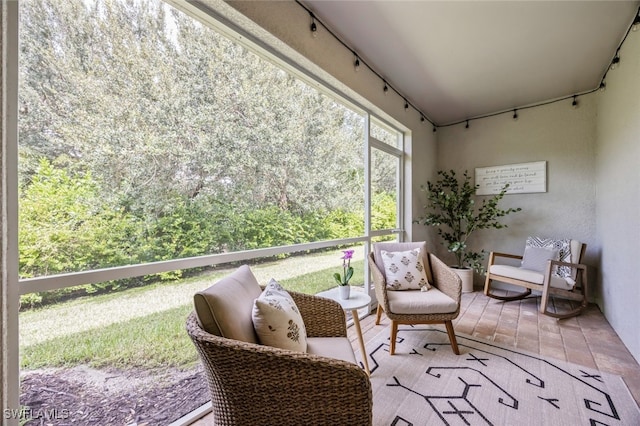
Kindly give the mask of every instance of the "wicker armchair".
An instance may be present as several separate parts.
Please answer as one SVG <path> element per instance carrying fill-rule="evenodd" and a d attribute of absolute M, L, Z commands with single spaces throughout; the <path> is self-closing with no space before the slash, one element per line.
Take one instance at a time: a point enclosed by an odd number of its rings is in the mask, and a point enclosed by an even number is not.
<path fill-rule="evenodd" d="M 369 263 L 373 278 L 378 305 L 376 317 L 376 326 L 380 321 L 383 310 L 391 322 L 390 341 L 390 354 L 394 355 L 398 324 L 444 324 L 451 342 L 452 349 L 455 354 L 459 354 L 459 350 L 451 321 L 459 316 L 461 295 L 461 279 L 450 268 L 434 255 L 428 252 L 424 241 L 415 243 L 380 243 L 374 244 L 374 251 L 369 256 Z M 415 290 L 392 291 L 387 288 L 383 262 L 380 254 L 382 250 L 393 252 L 412 250 L 420 247 L 427 274 L 427 277 L 433 288 L 426 292 Z M 443 309 L 437 307 L 443 299 L 449 299 L 449 308 Z M 423 308 L 422 313 L 416 312 L 415 306 Z M 405 309 L 408 303 L 414 305 L 409 309 Z"/>
<path fill-rule="evenodd" d="M 240 340 L 222 337 L 204 330 L 195 311 L 187 319 L 186 328 L 198 352 L 206 374 L 211 397 L 215 425 L 327 425 L 331 424 L 372 425 L 372 391 L 368 375 L 355 363 L 310 353 L 291 351 Z M 300 293 L 290 292 L 303 318 L 309 340 L 327 338 L 329 343 L 346 338 L 345 313 L 336 301 Z M 225 324 L 218 324 L 222 330 Z"/>

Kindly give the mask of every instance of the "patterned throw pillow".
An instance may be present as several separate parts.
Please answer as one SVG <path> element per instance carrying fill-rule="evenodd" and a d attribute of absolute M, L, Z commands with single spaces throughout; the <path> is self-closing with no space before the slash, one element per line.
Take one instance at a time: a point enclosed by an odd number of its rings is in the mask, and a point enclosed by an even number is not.
<path fill-rule="evenodd" d="M 306 352 L 307 346 L 306 329 L 300 313 L 292 297 L 278 282 L 272 278 L 259 297 L 255 300 L 252 315 L 253 324 L 261 344 L 284 349 Z"/>
<path fill-rule="evenodd" d="M 528 236 L 526 243 L 526 247 L 539 247 L 553 249 L 558 249 L 558 260 L 564 262 L 571 262 L 571 248 L 570 239 L 557 239 L 559 240 Z M 562 278 L 571 277 L 571 267 L 561 266 L 557 268 L 556 274 Z"/>
<path fill-rule="evenodd" d="M 400 252 L 390 252 L 382 250 L 381 255 L 385 269 L 386 282 L 388 290 L 414 290 L 419 289 L 422 291 L 428 291 L 431 287 L 428 282 L 419 247 L 412 250 Z"/>

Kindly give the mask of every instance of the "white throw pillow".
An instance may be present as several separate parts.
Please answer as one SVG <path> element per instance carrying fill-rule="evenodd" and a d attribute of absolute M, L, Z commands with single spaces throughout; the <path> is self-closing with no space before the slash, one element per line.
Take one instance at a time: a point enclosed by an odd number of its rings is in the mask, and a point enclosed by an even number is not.
<path fill-rule="evenodd" d="M 545 273 L 548 260 L 558 260 L 559 256 L 559 250 L 554 248 L 540 247 L 526 246 L 521 265 L 522 268 Z"/>
<path fill-rule="evenodd" d="M 552 239 L 529 236 L 526 241 L 526 247 L 540 247 L 554 249 L 558 250 L 558 260 L 570 263 L 571 261 L 571 248 L 570 239 Z M 572 268 L 564 266 L 557 267 L 557 271 L 553 271 L 560 277 L 570 277 L 572 273 Z"/>
<path fill-rule="evenodd" d="M 275 280 L 271 279 L 265 289 L 255 301 L 252 313 L 254 328 L 261 344 L 284 349 L 306 352 L 307 346 L 306 329 L 300 313 L 291 295 Z"/>
<path fill-rule="evenodd" d="M 428 282 L 424 265 L 422 259 L 420 249 L 417 248 L 412 250 L 400 252 L 390 252 L 382 250 L 381 255 L 385 269 L 386 282 L 388 290 L 414 290 L 419 289 L 424 292 L 432 288 Z"/>

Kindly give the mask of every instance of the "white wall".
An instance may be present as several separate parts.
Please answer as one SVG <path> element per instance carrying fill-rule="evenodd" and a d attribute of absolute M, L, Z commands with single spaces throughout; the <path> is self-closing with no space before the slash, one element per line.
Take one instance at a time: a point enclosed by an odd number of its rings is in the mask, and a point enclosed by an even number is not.
<path fill-rule="evenodd" d="M 597 236 L 602 246 L 600 261 L 602 294 L 600 306 L 608 320 L 636 359 L 640 362 L 640 281 L 638 277 L 638 264 L 640 255 L 640 32 L 631 32 L 620 52 L 620 67 L 607 73 L 607 90 L 600 94 L 597 110 L 597 139 L 596 162 L 597 198 L 596 208 L 597 216 Z"/>
<path fill-rule="evenodd" d="M 523 254 L 526 236 L 537 235 L 544 237 L 573 238 L 588 243 L 586 262 L 591 265 L 596 265 L 600 250 L 600 246 L 595 237 L 595 126 L 597 94 L 580 97 L 578 109 L 572 108 L 570 100 L 518 111 L 518 121 L 513 120 L 512 113 L 471 121 L 469 130 L 462 124 L 438 130 L 438 168 L 445 170 L 452 169 L 461 174 L 465 169 L 474 177 L 474 168 L 540 161 L 547 161 L 547 193 L 515 194 L 506 195 L 501 202 L 500 207 L 521 207 L 522 211 L 507 216 L 501 221 L 509 226 L 505 229 L 479 231 L 470 238 L 472 249 Z M 476 286 L 481 285 L 482 277 L 476 275 Z"/>
<path fill-rule="evenodd" d="M 320 76 L 328 83 L 349 96 L 376 114 L 387 115 L 409 130 L 410 137 L 409 154 L 407 158 L 412 170 L 411 176 L 407 176 L 405 195 L 409 202 L 410 207 L 405 220 L 405 227 L 409 230 L 407 238 L 414 240 L 429 239 L 433 232 L 420 225 L 412 224 L 412 219 L 421 214 L 425 198 L 419 187 L 435 174 L 436 166 L 436 137 L 429 122 L 420 122 L 420 115 L 412 108 L 405 112 L 403 99 L 395 93 L 384 94 L 382 80 L 363 66 L 356 73 L 353 64 L 353 54 L 318 25 L 317 37 L 312 37 L 309 28 L 311 23 L 309 14 L 300 6 L 294 2 L 252 1 L 232 1 L 222 6 L 213 5 L 218 8 L 230 6 L 260 27 L 253 30 L 258 34 L 262 29 L 269 33 L 261 35 L 267 44 L 274 45 L 273 36 L 286 45 L 280 48 L 283 54 L 313 73 Z M 225 17 L 233 17 L 233 10 L 224 10 Z M 248 28 L 245 22 L 242 28 Z"/>

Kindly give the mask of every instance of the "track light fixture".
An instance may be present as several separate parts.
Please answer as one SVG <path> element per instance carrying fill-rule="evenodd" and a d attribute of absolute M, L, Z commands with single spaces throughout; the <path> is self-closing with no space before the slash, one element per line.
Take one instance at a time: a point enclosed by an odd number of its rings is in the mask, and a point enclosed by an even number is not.
<path fill-rule="evenodd" d="M 433 126 L 433 133 L 436 133 L 437 129 L 436 126 Z"/>
<path fill-rule="evenodd" d="M 600 84 L 599 89 L 602 93 L 603 92 L 606 90 L 606 85 L 605 81 L 603 81 Z"/>
<path fill-rule="evenodd" d="M 354 68 L 356 72 L 358 72 L 360 68 L 360 61 L 358 55 L 354 53 L 355 58 L 354 63 Z"/>
<path fill-rule="evenodd" d="M 577 96 L 575 94 L 573 97 L 572 106 L 575 110 L 578 106 Z"/>
<path fill-rule="evenodd" d="M 408 110 L 409 106 L 408 102 L 405 98 L 405 102 L 404 106 L 405 110 Z"/>
<path fill-rule="evenodd" d="M 389 88 L 386 81 L 383 80 L 384 84 L 383 89 L 384 94 L 386 95 L 388 93 L 389 89 Z"/>
<path fill-rule="evenodd" d="M 466 123 L 465 128 L 468 129 L 469 127 L 469 120 L 466 120 Z"/>
<path fill-rule="evenodd" d="M 634 33 L 636 30 L 637 32 L 640 27 L 640 8 L 635 18 L 631 28 Z"/>
<path fill-rule="evenodd" d="M 517 109 L 514 109 L 513 116 L 513 120 L 516 121 L 517 121 L 518 118 Z"/>
<path fill-rule="evenodd" d="M 421 114 L 420 121 L 423 122 L 425 121 L 425 117 L 422 115 Z"/>

